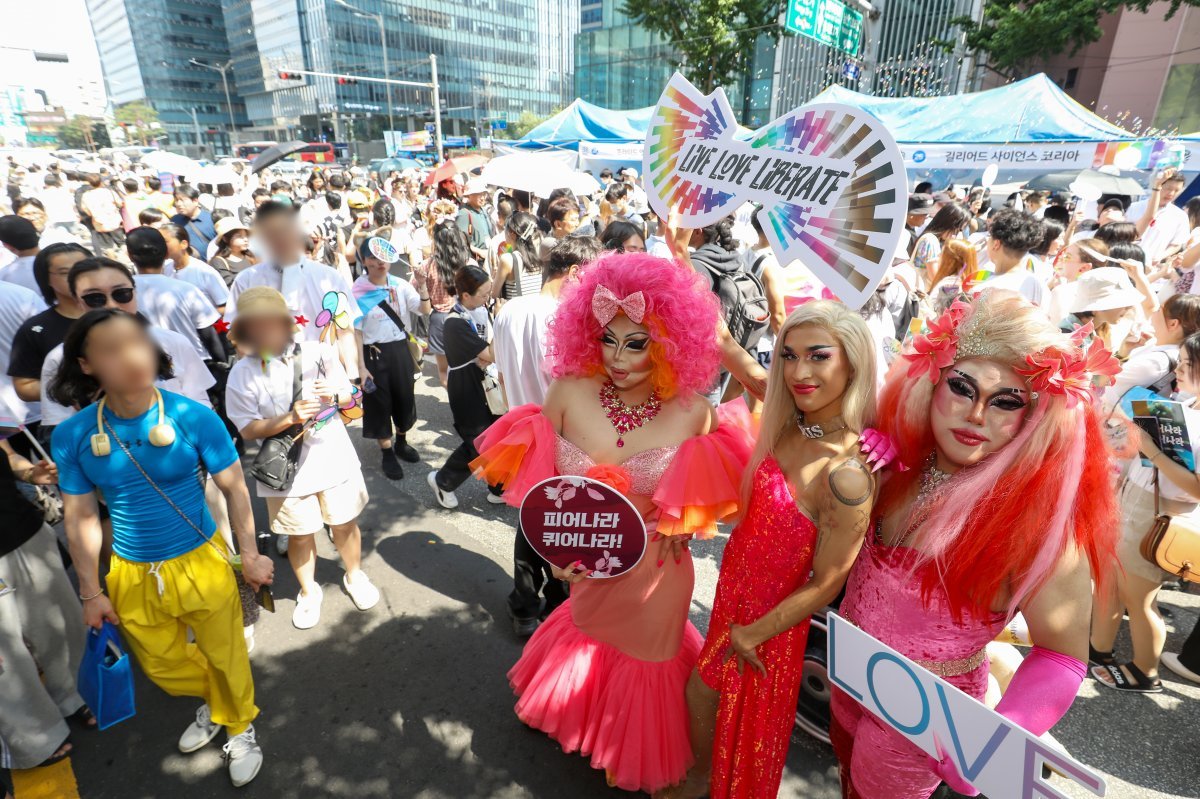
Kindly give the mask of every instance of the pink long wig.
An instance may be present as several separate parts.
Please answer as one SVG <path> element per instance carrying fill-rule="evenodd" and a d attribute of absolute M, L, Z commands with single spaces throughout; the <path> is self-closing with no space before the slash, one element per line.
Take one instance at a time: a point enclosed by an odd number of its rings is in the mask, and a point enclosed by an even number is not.
<path fill-rule="evenodd" d="M 646 300 L 646 312 L 642 323 L 650 332 L 651 344 L 649 349 L 653 367 L 652 384 L 664 400 L 673 396 L 688 397 L 708 390 L 714 382 L 720 355 L 716 334 L 719 306 L 716 296 L 693 270 L 680 263 L 642 253 L 624 253 L 604 256 L 584 268 L 578 282 L 565 288 L 549 328 L 548 347 L 554 377 L 591 377 L 603 370 L 601 347 L 602 328 L 592 311 L 592 298 L 598 286 L 604 285 L 619 299 L 640 291 Z"/>
<path fill-rule="evenodd" d="M 1085 402 L 1069 409 L 1063 396 L 1042 392 L 1033 404 L 1017 438 L 976 465 L 959 472 L 933 499 L 934 510 L 918 531 L 915 544 L 921 553 L 914 568 L 927 595 L 941 585 L 957 614 L 986 618 L 1001 591 L 1011 589 L 1010 615 L 1045 583 L 1071 544 L 1088 560 L 1094 580 L 1102 583 L 1115 556 L 1119 515 L 1115 494 L 1113 461 L 1097 408 Z M 926 375 L 908 376 L 909 361 L 901 357 L 890 368 L 880 399 L 877 418 L 880 428 L 896 440 L 900 461 L 915 468 L 893 474 L 883 489 L 875 512 L 883 516 L 902 508 L 922 473 L 920 468 L 935 448 L 929 417 L 934 387 Z M 1014 296 L 994 291 L 976 302 L 970 314 L 978 316 L 976 330 L 996 352 L 995 360 L 1017 368 L 1025 368 L 1025 356 L 1050 345 L 1069 347 L 1068 338 L 1054 330 L 1034 307 Z M 957 329 L 962 332 L 971 322 L 970 315 Z"/>

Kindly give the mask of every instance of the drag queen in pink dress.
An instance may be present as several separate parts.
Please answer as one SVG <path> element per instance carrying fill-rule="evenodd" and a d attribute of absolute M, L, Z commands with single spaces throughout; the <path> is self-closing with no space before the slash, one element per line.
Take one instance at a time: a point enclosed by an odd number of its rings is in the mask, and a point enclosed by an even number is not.
<path fill-rule="evenodd" d="M 1069 337 L 1058 332 L 1035 307 L 1011 293 L 992 290 L 970 305 L 954 303 L 891 369 L 880 397 L 877 425 L 896 440 L 899 461 L 914 468 L 891 472 L 876 504 L 874 526 L 853 568 L 839 613 L 854 624 L 979 700 L 985 693 L 988 667 L 985 647 L 1018 609 L 1026 617 L 1033 645 L 995 710 L 1036 735 L 1046 732 L 1069 709 L 1085 673 L 1092 579 L 1102 583 L 1106 564 L 1115 556 L 1117 521 L 1112 463 L 1095 398 L 1096 389 L 1110 383 L 1119 366 L 1097 339 L 1084 350 L 1085 334 Z M 843 795 L 860 799 L 927 799 L 943 779 L 962 794 L 978 794 L 957 772 L 950 757 L 931 758 L 835 688 L 831 737 L 839 760 Z"/>
<path fill-rule="evenodd" d="M 738 512 L 742 475 L 749 457 L 749 431 L 724 412 L 719 417 L 700 395 L 714 383 L 720 355 L 716 335 L 718 300 L 691 269 L 646 254 L 610 255 L 585 268 L 579 282 L 565 291 L 549 331 L 554 380 L 544 407 L 524 406 L 510 411 L 477 440 L 476 475 L 505 488 L 505 499 L 517 506 L 536 482 L 558 474 L 589 476 L 622 491 L 642 514 L 649 533 L 646 554 L 633 569 L 617 577 L 590 581 L 582 564 L 554 573 L 571 584 L 571 595 L 536 631 L 508 677 L 519 700 L 515 708 L 522 722 L 548 733 L 568 752 L 579 751 L 617 787 L 651 793 L 681 780 L 692 761 L 684 688 L 703 641 L 687 617 L 695 578 L 686 538 L 713 535 L 717 521 Z"/>

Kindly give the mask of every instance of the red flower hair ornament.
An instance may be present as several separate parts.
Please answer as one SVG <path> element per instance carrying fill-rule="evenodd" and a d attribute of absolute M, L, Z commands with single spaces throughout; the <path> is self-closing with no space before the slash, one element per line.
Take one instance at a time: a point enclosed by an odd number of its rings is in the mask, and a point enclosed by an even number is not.
<path fill-rule="evenodd" d="M 1027 379 L 1036 397 L 1040 393 L 1064 396 L 1067 408 L 1074 408 L 1081 402 L 1092 403 L 1100 390 L 1113 384 L 1121 366 L 1098 338 L 1091 338 L 1095 331 L 1090 323 L 1075 330 L 1071 337 L 1072 347 L 1051 347 L 1025 357 L 1027 367 L 1014 370 Z M 909 377 L 925 375 L 936 384 L 942 369 L 953 364 L 960 356 L 959 327 L 970 311 L 970 306 L 958 300 L 942 316 L 929 324 L 930 333 L 914 337 L 913 352 L 903 355 L 911 362 L 908 372 Z M 1084 349 L 1084 344 L 1090 337 L 1092 341 Z M 976 347 L 969 347 L 973 354 Z"/>

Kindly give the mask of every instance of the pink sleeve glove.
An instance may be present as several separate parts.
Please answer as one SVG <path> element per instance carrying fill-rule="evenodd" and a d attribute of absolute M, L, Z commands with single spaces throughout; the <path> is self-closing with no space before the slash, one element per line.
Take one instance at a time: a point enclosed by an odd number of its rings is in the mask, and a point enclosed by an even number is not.
<path fill-rule="evenodd" d="M 1038 737 L 1051 729 L 1070 707 L 1086 674 L 1086 664 L 1072 657 L 1038 646 L 1034 646 L 1014 675 L 1004 696 L 995 709 L 1001 715 Z M 967 796 L 976 796 L 980 793 L 962 777 L 953 759 L 935 736 L 938 759 L 929 758 L 929 768 L 956 792 Z"/>
<path fill-rule="evenodd" d="M 999 713 L 1039 737 L 1053 727 L 1069 709 L 1086 674 L 1086 664 L 1072 657 L 1038 646 L 1034 646 L 1014 675 L 1004 696 L 995 709 Z"/>

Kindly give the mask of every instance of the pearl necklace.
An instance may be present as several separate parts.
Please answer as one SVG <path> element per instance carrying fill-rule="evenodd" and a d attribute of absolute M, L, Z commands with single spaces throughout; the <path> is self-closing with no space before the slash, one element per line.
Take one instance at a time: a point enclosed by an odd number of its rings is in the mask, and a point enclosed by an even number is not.
<path fill-rule="evenodd" d="M 662 408 L 661 400 L 656 391 L 652 391 L 649 397 L 641 404 L 629 406 L 619 396 L 615 384 L 609 379 L 601 389 L 599 396 L 602 409 L 618 435 L 617 445 L 618 449 L 624 446 L 623 438 L 625 434 L 642 426 L 656 417 Z"/>

